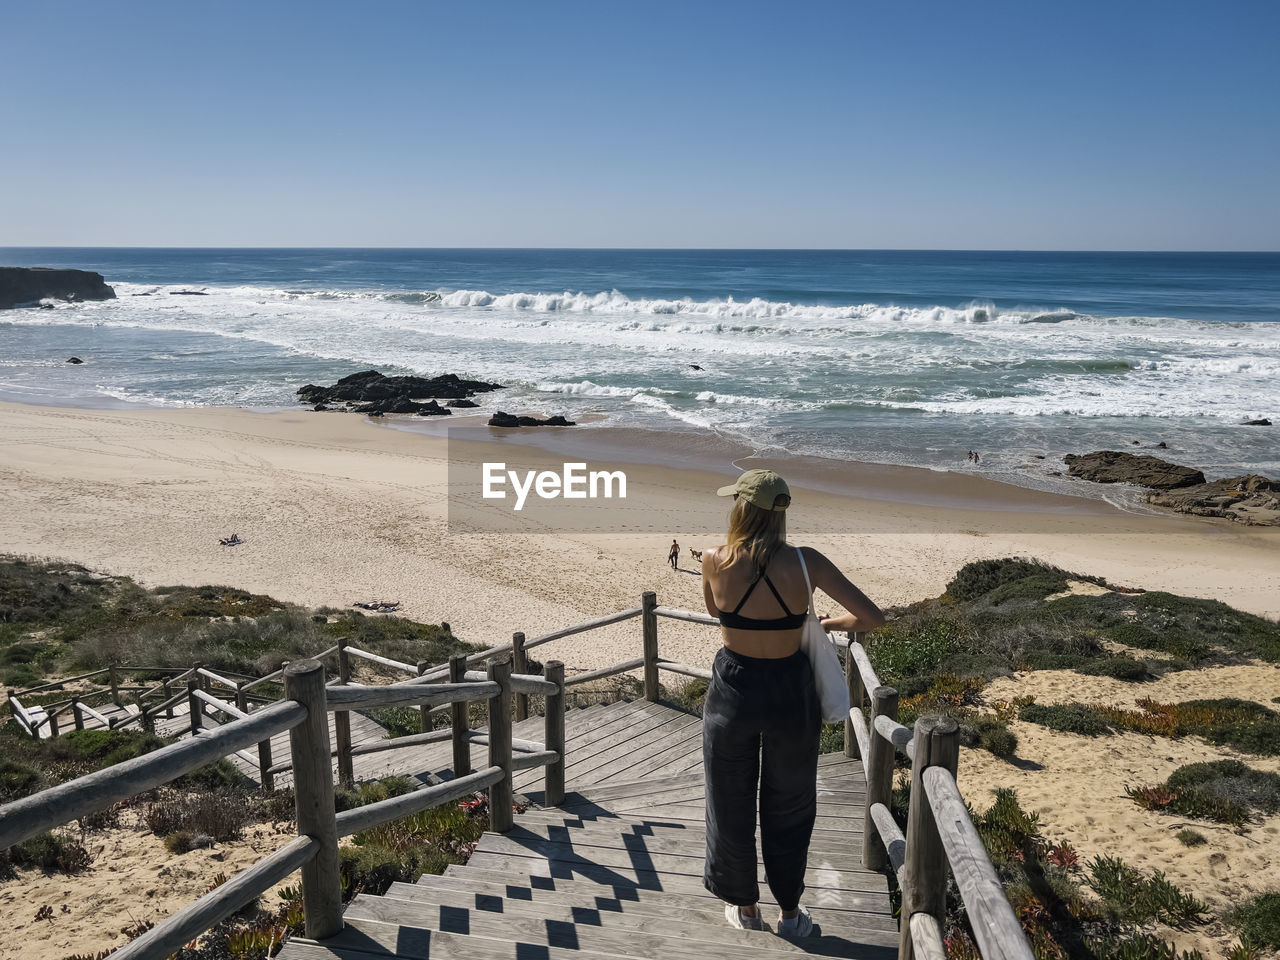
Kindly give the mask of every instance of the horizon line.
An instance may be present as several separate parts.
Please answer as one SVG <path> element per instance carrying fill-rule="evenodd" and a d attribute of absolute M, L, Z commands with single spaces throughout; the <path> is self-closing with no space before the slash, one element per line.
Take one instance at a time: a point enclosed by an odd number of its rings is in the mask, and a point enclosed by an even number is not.
<path fill-rule="evenodd" d="M 559 252 L 732 252 L 853 253 L 1117 253 L 1142 254 L 1280 254 L 1280 249 L 1231 249 L 1069 248 L 1000 248 L 878 247 L 727 247 L 705 246 L 681 247 L 615 246 L 487 246 L 317 245 L 307 246 L 285 245 L 144 245 L 122 244 L 103 245 L 43 244 L 0 244 L 0 250 L 352 250 L 421 251 L 536 251 Z"/>

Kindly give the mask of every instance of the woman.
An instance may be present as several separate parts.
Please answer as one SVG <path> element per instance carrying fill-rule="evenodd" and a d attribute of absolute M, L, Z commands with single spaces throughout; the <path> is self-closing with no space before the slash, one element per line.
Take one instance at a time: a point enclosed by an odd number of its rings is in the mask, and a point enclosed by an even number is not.
<path fill-rule="evenodd" d="M 757 791 L 763 857 L 768 885 L 781 910 L 777 933 L 789 937 L 806 937 L 812 930 L 812 918 L 799 904 L 815 815 L 820 706 L 809 661 L 799 646 L 810 599 L 806 578 L 848 611 L 846 615 L 822 620 L 825 630 L 866 631 L 883 625 L 883 613 L 822 554 L 811 548 L 793 548 L 785 542 L 785 511 L 792 501 L 785 481 L 772 471 L 756 469 L 745 472 L 736 483 L 719 489 L 718 496 L 734 496 L 727 544 L 704 552 L 702 571 L 705 607 L 722 625 L 723 645 L 717 654 L 704 709 L 704 752 L 707 840 L 704 886 L 726 903 L 726 920 L 735 927 L 762 931 L 755 841 Z"/>

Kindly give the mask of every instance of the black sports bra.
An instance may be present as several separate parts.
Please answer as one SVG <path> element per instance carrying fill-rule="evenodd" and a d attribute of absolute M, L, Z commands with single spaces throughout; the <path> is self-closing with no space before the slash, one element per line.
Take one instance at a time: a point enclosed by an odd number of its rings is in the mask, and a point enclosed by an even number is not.
<path fill-rule="evenodd" d="M 791 612 L 775 587 L 761 568 L 749 586 L 735 609 L 730 612 L 720 611 L 718 618 L 721 626 L 733 629 L 763 631 L 795 629 L 802 627 L 807 617 L 807 609 L 799 613 Z M 742 607 L 750 596 L 756 585 L 762 580 L 769 587 L 786 616 L 766 620 L 749 618 L 738 614 Z"/>

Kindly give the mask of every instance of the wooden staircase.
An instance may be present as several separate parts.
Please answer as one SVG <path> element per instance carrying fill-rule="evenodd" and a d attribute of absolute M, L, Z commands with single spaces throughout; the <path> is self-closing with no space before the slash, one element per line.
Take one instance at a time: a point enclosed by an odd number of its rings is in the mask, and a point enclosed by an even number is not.
<path fill-rule="evenodd" d="M 279 956 L 285 960 L 383 960 L 387 957 L 472 960 L 578 960 L 591 956 L 675 960 L 716 960 L 729 957 L 768 960 L 790 954 L 885 960 L 896 955 L 899 937 L 883 874 L 863 869 L 861 858 L 865 784 L 860 763 L 833 753 L 820 758 L 818 818 L 810 851 L 804 902 L 815 920 L 814 936 L 794 943 L 771 933 L 779 913 L 760 874 L 766 932 L 742 932 L 726 924 L 722 904 L 701 885 L 705 839 L 701 720 L 654 702 L 624 702 L 569 711 L 566 717 L 567 798 L 558 808 L 541 809 L 541 770 L 516 774 L 515 787 L 532 805 L 506 834 L 486 833 L 466 866 L 450 866 L 443 876 L 425 876 L 416 884 L 394 884 L 383 897 L 359 895 L 347 906 L 344 931 L 322 942 L 292 939 Z M 451 749 L 448 743 L 414 752 L 415 769 L 386 770 L 448 780 Z M 535 717 L 514 726 L 515 737 L 536 735 L 543 720 Z"/>

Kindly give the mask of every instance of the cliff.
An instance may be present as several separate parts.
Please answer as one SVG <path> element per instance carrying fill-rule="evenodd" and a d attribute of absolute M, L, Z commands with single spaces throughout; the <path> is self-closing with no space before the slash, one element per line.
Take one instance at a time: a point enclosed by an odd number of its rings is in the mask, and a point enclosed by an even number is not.
<path fill-rule="evenodd" d="M 104 282 L 103 276 L 97 272 L 68 269 L 9 267 L 0 267 L 0 310 L 37 302 L 45 298 L 65 300 L 107 300 L 116 298 L 114 290 Z"/>

